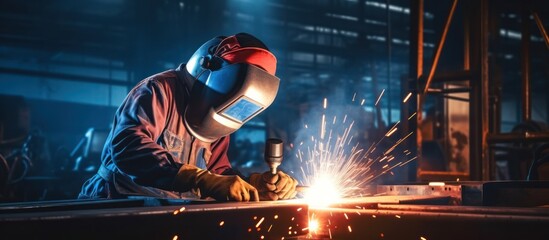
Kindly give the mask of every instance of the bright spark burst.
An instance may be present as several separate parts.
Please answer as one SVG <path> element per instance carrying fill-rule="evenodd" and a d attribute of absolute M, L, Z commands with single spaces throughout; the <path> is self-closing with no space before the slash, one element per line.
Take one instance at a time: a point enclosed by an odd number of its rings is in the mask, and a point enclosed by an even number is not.
<path fill-rule="evenodd" d="M 333 177 L 328 175 L 323 175 L 317 177 L 313 180 L 314 184 L 310 186 L 310 187 L 306 192 L 305 199 L 309 204 L 310 206 L 315 207 L 326 207 L 342 198 L 342 195 L 337 185 L 338 184 L 333 181 Z"/>
<path fill-rule="evenodd" d="M 320 229 L 320 225 L 318 219 L 311 218 L 313 219 L 309 219 L 308 225 L 308 229 L 310 231 L 308 232 L 315 233 Z"/>
<path fill-rule="evenodd" d="M 396 123 L 378 140 L 373 142 L 368 149 L 353 141 L 356 131 L 353 129 L 355 122 L 346 115 L 337 118 L 337 114 L 330 115 L 328 109 L 328 100 L 324 97 L 322 107 L 321 122 L 317 124 L 304 124 L 307 130 L 319 131 L 306 137 L 310 140 L 305 143 L 301 142 L 297 150 L 296 157 L 301 161 L 302 184 L 309 187 L 303 194 L 305 201 L 312 207 L 326 207 L 344 198 L 361 196 L 369 194 L 363 192 L 366 186 L 381 175 L 389 172 L 393 169 L 405 165 L 416 158 L 402 159 L 402 155 L 408 155 L 410 151 L 399 152 L 395 151 L 399 145 L 412 135 L 412 132 L 392 143 L 394 145 L 382 147 L 382 141 L 394 135 L 398 128 L 400 121 Z M 384 94 L 384 89 L 378 97 L 374 105 L 377 105 Z M 319 126 L 318 130 L 310 126 Z M 361 105 L 365 102 L 363 98 Z"/>

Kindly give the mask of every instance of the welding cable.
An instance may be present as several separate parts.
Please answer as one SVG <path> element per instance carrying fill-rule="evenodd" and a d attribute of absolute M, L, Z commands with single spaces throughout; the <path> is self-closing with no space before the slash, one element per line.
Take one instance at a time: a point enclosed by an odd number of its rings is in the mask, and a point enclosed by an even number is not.
<path fill-rule="evenodd" d="M 14 160 L 10 169 L 8 176 L 8 184 L 13 184 L 19 182 L 25 178 L 28 172 L 29 168 L 30 158 L 24 154 L 19 154 L 19 156 L 15 155 Z M 19 162 L 21 162 L 22 170 L 22 172 L 18 178 L 14 179 L 13 178 Z"/>

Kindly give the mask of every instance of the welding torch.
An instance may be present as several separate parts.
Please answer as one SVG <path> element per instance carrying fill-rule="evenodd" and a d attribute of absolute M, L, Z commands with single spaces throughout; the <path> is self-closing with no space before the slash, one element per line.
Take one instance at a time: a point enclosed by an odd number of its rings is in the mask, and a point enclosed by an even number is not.
<path fill-rule="evenodd" d="M 264 156 L 265 161 L 270 168 L 271 174 L 276 175 L 278 166 L 282 163 L 284 150 L 284 145 L 282 140 L 277 138 L 269 138 L 266 142 Z M 302 193 L 308 189 L 308 186 L 303 186 L 299 185 L 295 187 L 298 193 Z"/>

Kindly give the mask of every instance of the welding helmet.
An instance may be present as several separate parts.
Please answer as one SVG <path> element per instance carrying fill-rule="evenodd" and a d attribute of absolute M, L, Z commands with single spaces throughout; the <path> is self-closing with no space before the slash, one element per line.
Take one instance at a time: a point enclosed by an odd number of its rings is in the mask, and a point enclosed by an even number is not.
<path fill-rule="evenodd" d="M 276 58 L 260 40 L 247 33 L 241 33 L 228 37 L 216 37 L 206 42 L 194 53 L 186 64 L 185 68 L 194 82 L 190 94 L 190 98 L 184 114 L 184 123 L 188 131 L 199 140 L 206 142 L 212 142 L 237 130 L 245 123 L 264 110 L 274 101 L 278 90 L 280 80 L 275 76 L 276 66 Z"/>

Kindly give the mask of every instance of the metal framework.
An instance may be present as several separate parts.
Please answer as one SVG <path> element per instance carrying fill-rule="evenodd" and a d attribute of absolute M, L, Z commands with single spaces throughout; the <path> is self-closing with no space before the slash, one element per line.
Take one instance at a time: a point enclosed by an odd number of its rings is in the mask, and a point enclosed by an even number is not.
<path fill-rule="evenodd" d="M 417 155 L 421 157 L 422 136 L 420 126 L 423 119 L 421 115 L 426 97 L 430 94 L 444 94 L 460 92 L 469 93 L 469 99 L 465 99 L 442 95 L 446 97 L 469 102 L 469 119 L 470 165 L 469 174 L 466 178 L 472 180 L 493 180 L 495 176 L 494 144 L 509 142 L 532 142 L 549 141 L 549 132 L 500 133 L 501 97 L 489 75 L 489 58 L 488 54 L 489 44 L 489 22 L 492 16 L 489 10 L 490 0 L 473 1 L 469 0 L 463 0 L 459 2 L 468 10 L 463 13 L 464 22 L 463 27 L 464 38 L 463 55 L 464 62 L 460 69 L 454 72 L 437 75 L 436 70 L 446 39 L 447 34 L 457 5 L 459 0 L 452 0 L 433 58 L 427 77 L 423 73 L 423 0 L 414 0 L 411 7 L 410 65 L 409 90 L 417 94 L 417 100 L 408 102 L 407 114 L 403 114 L 403 118 L 410 113 L 416 111 L 417 121 L 412 121 L 408 127 L 416 130 L 416 141 L 411 149 L 417 150 Z M 537 13 L 533 10 L 531 2 L 522 5 L 521 76 L 522 87 L 521 92 L 522 120 L 526 122 L 532 119 L 531 114 L 530 59 L 531 25 L 530 12 L 534 17 L 535 21 L 546 44 L 549 48 L 549 42 L 547 34 Z M 434 82 L 441 83 L 463 81 L 466 87 L 434 89 L 430 87 Z M 444 172 L 430 173 L 439 177 L 446 176 L 451 173 Z M 418 167 L 416 174 L 421 178 L 422 172 Z"/>

